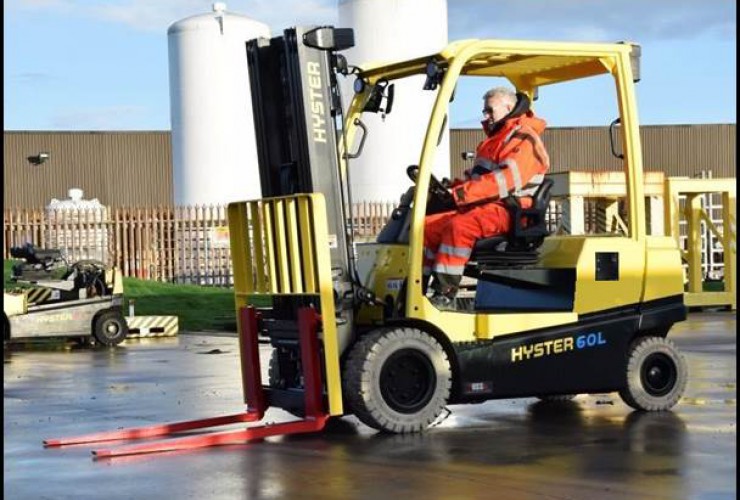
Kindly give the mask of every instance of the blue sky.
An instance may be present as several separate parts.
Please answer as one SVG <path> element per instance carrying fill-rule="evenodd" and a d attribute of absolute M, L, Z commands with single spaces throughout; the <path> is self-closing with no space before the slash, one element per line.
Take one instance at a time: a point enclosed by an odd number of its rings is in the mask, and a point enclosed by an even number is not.
<path fill-rule="evenodd" d="M 211 11 L 211 1 L 198 0 L 4 0 L 4 130 L 166 130 L 170 129 L 166 29 L 172 22 L 194 14 Z M 519 0 L 510 3 L 497 0 L 448 0 L 449 39 L 476 38 L 508 38 L 550 40 L 604 41 L 633 40 L 642 45 L 642 80 L 637 87 L 641 124 L 736 123 L 736 5 L 734 0 Z M 606 125 L 614 116 L 613 91 L 609 82 L 602 79 L 542 89 L 536 110 L 553 126 Z M 337 23 L 337 0 L 230 0 L 227 9 L 267 23 L 274 34 L 291 25 L 315 23 L 330 24 Z M 451 126 L 477 126 L 483 86 L 475 84 L 462 87 L 453 104 Z"/>

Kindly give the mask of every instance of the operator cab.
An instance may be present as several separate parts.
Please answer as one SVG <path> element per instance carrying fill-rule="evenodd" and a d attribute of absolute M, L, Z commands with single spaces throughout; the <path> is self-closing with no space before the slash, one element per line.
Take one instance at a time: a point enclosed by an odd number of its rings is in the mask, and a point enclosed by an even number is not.
<path fill-rule="evenodd" d="M 509 233 L 477 240 L 464 272 L 466 279 L 463 283 L 461 293 L 457 303 L 458 310 L 489 310 L 572 311 L 575 282 L 575 273 L 573 269 L 559 269 L 543 268 L 540 264 L 540 250 L 549 233 L 547 215 L 554 180 L 544 177 L 540 183 L 517 195 L 512 195 L 502 200 L 510 214 L 512 222 Z M 419 166 L 412 165 L 407 168 L 407 174 L 414 184 L 401 196 L 401 200 L 377 238 L 375 244 L 408 244 L 415 190 L 419 171 Z M 446 178 L 441 181 L 432 174 L 430 178 L 425 214 L 430 215 L 457 209 L 449 188 Z M 518 92 L 516 104 L 512 110 L 499 124 L 526 113 L 530 110 L 531 101 L 526 94 Z M 482 175 L 489 171 L 483 167 L 474 165 L 470 173 Z M 470 159 L 473 154 L 469 153 L 463 158 Z"/>
<path fill-rule="evenodd" d="M 552 179 L 544 178 L 531 195 L 532 203 L 525 208 L 521 202 L 521 198 L 531 198 L 527 193 L 522 196 L 511 195 L 503 200 L 511 216 L 512 226 L 508 233 L 478 240 L 474 247 L 469 263 L 466 269 L 466 275 L 476 278 L 480 277 L 479 270 L 492 269 L 530 267 L 536 264 L 538 259 L 538 251 L 548 233 L 546 214 L 550 201 L 550 193 L 553 183 Z M 401 197 L 401 202 L 392 214 L 390 219 L 377 238 L 376 243 L 407 243 L 409 224 L 414 187 Z M 441 182 L 432 175 L 430 180 L 429 197 L 426 211 L 428 215 L 456 209 L 455 202 L 447 189 L 448 181 L 444 178 Z M 518 91 L 516 104 L 511 111 L 499 124 L 528 112 L 531 104 L 529 97 Z M 416 184 L 419 166 L 413 165 L 407 168 L 407 175 Z M 488 172 L 483 166 L 473 166 L 472 174 L 484 174 Z"/>

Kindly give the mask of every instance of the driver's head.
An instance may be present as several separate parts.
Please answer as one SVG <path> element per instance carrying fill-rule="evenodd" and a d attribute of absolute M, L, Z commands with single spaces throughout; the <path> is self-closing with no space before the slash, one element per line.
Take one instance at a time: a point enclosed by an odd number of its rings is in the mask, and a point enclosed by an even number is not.
<path fill-rule="evenodd" d="M 506 87 L 495 87 L 486 92 L 483 97 L 483 119 L 481 123 L 485 132 L 489 135 L 493 130 L 494 125 L 511 112 L 515 106 L 517 100 L 515 91 Z"/>

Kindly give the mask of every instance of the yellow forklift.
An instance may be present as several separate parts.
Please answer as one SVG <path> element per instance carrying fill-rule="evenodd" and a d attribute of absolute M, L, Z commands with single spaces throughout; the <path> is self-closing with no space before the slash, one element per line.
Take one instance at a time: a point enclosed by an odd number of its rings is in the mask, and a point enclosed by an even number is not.
<path fill-rule="evenodd" d="M 685 320 L 680 252 L 670 237 L 647 236 L 641 151 L 634 83 L 639 80 L 640 46 L 630 43 L 598 44 L 470 39 L 449 44 L 441 52 L 410 60 L 359 67 L 349 65 L 340 52 L 354 45 L 352 30 L 329 27 L 297 27 L 272 38 L 246 42 L 263 199 L 230 204 L 228 209 L 246 412 L 232 416 L 47 441 L 47 446 L 150 436 L 231 423 L 260 421 L 268 407 L 279 407 L 303 419 L 293 422 L 95 451 L 95 456 L 111 456 L 242 442 L 279 434 L 320 431 L 328 418 L 352 414 L 371 427 L 391 433 L 421 432 L 438 419 L 447 405 L 517 397 L 566 398 L 576 394 L 618 391 L 626 403 L 640 411 L 670 410 L 682 396 L 687 380 L 686 361 L 666 337 L 674 322 Z M 437 310 L 421 282 L 424 216 L 453 208 L 447 188 L 430 172 L 459 78 L 507 78 L 520 94 L 515 112 L 526 112 L 541 87 L 601 75 L 611 75 L 616 91 L 624 171 L 626 175 L 628 233 L 619 235 L 549 235 L 545 223 L 551 181 L 542 183 L 531 209 L 512 208 L 515 224 L 510 234 L 478 242 L 466 270 L 469 299 L 455 310 Z M 436 94 L 417 166 L 400 165 L 414 181 L 374 244 L 353 242 L 351 177 L 352 163 L 373 131 L 364 121 L 366 114 L 392 113 L 395 81 L 422 74 L 419 91 Z M 262 383 L 259 343 L 272 345 L 268 380 Z M 347 113 L 342 112 L 341 79 L 351 78 L 355 92 Z"/>

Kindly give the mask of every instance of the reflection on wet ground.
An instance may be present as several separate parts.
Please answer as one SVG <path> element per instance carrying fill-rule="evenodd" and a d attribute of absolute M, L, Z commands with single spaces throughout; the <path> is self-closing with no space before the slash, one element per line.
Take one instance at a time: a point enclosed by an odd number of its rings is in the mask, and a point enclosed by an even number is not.
<path fill-rule="evenodd" d="M 685 396 L 672 413 L 633 413 L 615 394 L 581 395 L 573 401 L 547 404 L 533 399 L 506 400 L 451 407 L 451 414 L 426 434 L 403 436 L 376 434 L 351 417 L 334 420 L 323 434 L 268 439 L 262 442 L 204 450 L 91 461 L 88 446 L 44 450 L 40 441 L 45 438 L 232 413 L 242 409 L 236 338 L 187 335 L 172 339 L 141 339 L 110 350 L 31 346 L 6 352 L 4 380 L 5 493 L 10 498 L 369 498 L 600 498 L 736 498 L 736 317 L 728 313 L 693 314 L 670 335 L 689 360 L 690 380 Z M 272 409 L 267 421 L 288 420 L 288 414 Z"/>

